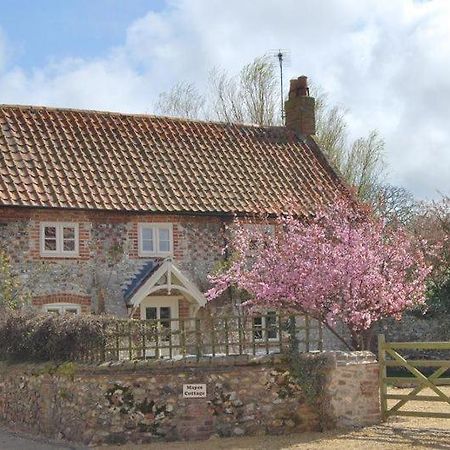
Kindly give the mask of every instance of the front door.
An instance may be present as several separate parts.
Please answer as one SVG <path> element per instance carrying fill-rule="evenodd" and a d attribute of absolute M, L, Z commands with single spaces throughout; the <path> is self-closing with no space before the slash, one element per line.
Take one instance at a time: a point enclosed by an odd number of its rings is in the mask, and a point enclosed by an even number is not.
<path fill-rule="evenodd" d="M 147 297 L 141 304 L 141 319 L 149 320 L 148 324 L 147 341 L 145 355 L 147 357 L 155 358 L 164 357 L 171 357 L 179 352 L 178 345 L 178 340 L 177 330 L 179 329 L 178 318 L 178 298 L 166 297 Z"/>

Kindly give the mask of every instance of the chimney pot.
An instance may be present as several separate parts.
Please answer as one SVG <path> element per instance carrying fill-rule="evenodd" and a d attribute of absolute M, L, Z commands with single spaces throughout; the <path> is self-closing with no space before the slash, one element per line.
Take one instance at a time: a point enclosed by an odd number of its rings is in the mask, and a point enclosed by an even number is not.
<path fill-rule="evenodd" d="M 296 79 L 290 80 L 290 89 L 288 99 L 285 104 L 285 115 L 286 127 L 290 128 L 302 135 L 311 135 L 315 134 L 315 99 L 309 96 L 309 90 L 307 78 L 306 76 L 301 76 Z"/>

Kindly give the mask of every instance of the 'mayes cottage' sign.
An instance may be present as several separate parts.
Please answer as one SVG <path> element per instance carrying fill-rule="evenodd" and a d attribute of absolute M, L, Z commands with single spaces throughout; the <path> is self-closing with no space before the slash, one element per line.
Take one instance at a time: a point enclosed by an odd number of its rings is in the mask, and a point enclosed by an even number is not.
<path fill-rule="evenodd" d="M 206 396 L 206 384 L 184 384 L 183 387 L 183 398 L 205 398 Z"/>

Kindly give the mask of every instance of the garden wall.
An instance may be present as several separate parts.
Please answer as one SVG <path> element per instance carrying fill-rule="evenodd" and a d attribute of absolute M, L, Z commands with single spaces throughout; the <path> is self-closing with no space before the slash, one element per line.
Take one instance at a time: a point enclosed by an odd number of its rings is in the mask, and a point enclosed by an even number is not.
<path fill-rule="evenodd" d="M 446 341 L 450 340 L 450 315 L 443 314 L 439 317 L 420 316 L 409 313 L 405 313 L 400 321 L 392 319 L 387 319 L 382 322 L 377 331 L 385 334 L 387 341 Z"/>
<path fill-rule="evenodd" d="M 357 426 L 377 423 L 380 419 L 378 393 L 378 366 L 373 355 L 367 352 L 343 353 L 300 354 L 294 369 L 280 356 L 253 357 L 249 356 L 205 358 L 197 360 L 122 362 L 110 363 L 97 366 L 76 366 L 69 362 L 60 366 L 4 363 L 0 366 L 0 420 L 29 432 L 91 444 L 205 439 L 215 435 L 222 436 L 302 432 L 348 426 Z M 206 398 L 183 398 L 183 384 L 206 383 Z"/>
<path fill-rule="evenodd" d="M 383 320 L 378 326 L 375 332 L 384 334 L 388 342 L 435 341 L 450 341 L 450 315 L 443 314 L 438 317 L 419 316 L 409 313 L 405 313 L 400 321 L 395 320 L 391 318 Z M 402 350 L 401 353 L 407 357 L 418 359 L 448 359 L 450 356 L 448 351 L 412 350 Z M 373 350 L 378 351 L 375 347 Z"/>

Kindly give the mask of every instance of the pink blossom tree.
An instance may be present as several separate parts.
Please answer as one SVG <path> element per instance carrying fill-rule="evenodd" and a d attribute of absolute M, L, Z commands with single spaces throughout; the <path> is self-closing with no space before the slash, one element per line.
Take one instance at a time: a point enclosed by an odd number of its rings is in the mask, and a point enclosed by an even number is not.
<path fill-rule="evenodd" d="M 229 266 L 220 273 L 210 277 L 214 287 L 206 293 L 210 300 L 232 285 L 247 292 L 251 298 L 244 303 L 245 307 L 272 308 L 308 314 L 326 325 L 351 349 L 365 349 L 369 347 L 374 323 L 386 317 L 400 318 L 405 310 L 425 302 L 426 279 L 432 268 L 425 261 L 422 242 L 415 240 L 403 230 L 390 228 L 368 211 L 345 200 L 339 200 L 331 207 L 323 207 L 309 220 L 301 220 L 291 216 L 279 218 L 276 235 L 272 236 L 244 227 L 238 221 L 233 228 L 233 238 L 229 244 L 228 252 L 232 255 Z M 336 325 L 341 321 L 348 330 L 349 340 L 336 331 Z"/>

